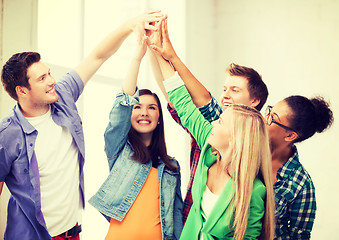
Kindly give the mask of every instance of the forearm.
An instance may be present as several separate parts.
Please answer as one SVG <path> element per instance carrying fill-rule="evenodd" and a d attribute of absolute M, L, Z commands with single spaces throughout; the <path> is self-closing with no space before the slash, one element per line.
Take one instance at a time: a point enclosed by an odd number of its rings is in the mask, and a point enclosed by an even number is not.
<path fill-rule="evenodd" d="M 152 51 L 154 50 L 149 49 L 148 53 L 150 62 L 151 63 L 151 67 L 153 74 L 158 86 L 163 94 L 167 102 L 170 104 L 168 94 L 165 89 L 164 84 L 163 86 L 164 77 L 163 77 L 161 69 L 157 59 L 156 54 Z"/>
<path fill-rule="evenodd" d="M 203 86 L 200 81 L 195 78 L 195 77 L 176 54 L 170 59 L 170 61 L 175 69 L 176 70 L 183 81 L 188 91 L 191 96 L 193 102 L 197 107 L 201 107 L 205 105 L 209 102 L 211 98 L 209 93 L 207 89 Z"/>
<path fill-rule="evenodd" d="M 161 56 L 157 54 L 156 53 L 156 58 L 161 70 L 163 77 L 163 81 L 172 77 L 175 73 L 175 71 L 167 60 L 166 60 Z"/>
<path fill-rule="evenodd" d="M 130 67 L 126 77 L 123 84 L 123 92 L 131 96 L 133 96 L 136 90 L 137 81 L 139 69 L 140 67 L 141 59 L 133 58 L 130 64 Z"/>
<path fill-rule="evenodd" d="M 132 28 L 131 24 L 127 21 L 115 30 L 108 35 L 79 65 L 75 69 L 80 76 L 85 85 L 88 81 L 106 60 L 110 57 L 119 49 L 121 45 L 124 41 L 132 32 Z"/>

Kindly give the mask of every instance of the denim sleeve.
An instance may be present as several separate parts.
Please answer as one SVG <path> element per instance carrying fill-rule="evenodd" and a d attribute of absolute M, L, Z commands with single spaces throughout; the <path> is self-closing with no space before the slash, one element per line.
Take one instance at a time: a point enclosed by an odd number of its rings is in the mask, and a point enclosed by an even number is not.
<path fill-rule="evenodd" d="M 179 173 L 177 181 L 175 197 L 174 202 L 174 236 L 176 240 L 179 240 L 183 227 L 183 202 L 181 192 L 181 182 L 180 167 L 178 162 L 179 170 L 178 168 Z"/>
<path fill-rule="evenodd" d="M 210 102 L 203 106 L 199 108 L 199 109 L 201 113 L 207 121 L 211 122 L 215 120 L 219 119 L 219 118 L 223 111 L 223 109 L 218 103 L 216 99 L 211 95 L 211 99 Z"/>
<path fill-rule="evenodd" d="M 104 134 L 105 146 L 105 151 L 109 161 L 114 161 L 120 152 L 123 148 L 127 141 L 128 135 L 131 125 L 131 117 L 133 106 L 139 102 L 139 94 L 138 89 L 135 94 L 131 96 L 121 91 L 117 93 L 115 102 L 114 102 L 113 106 L 109 115 L 109 122 L 107 126 Z"/>

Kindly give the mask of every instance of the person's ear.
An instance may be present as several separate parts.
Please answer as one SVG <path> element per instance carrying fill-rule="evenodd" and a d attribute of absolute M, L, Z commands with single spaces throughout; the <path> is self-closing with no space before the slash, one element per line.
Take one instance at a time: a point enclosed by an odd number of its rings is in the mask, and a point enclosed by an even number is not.
<path fill-rule="evenodd" d="M 258 104 L 259 106 L 260 100 L 261 99 L 254 98 L 251 100 L 251 107 L 255 108 Z"/>
<path fill-rule="evenodd" d="M 297 133 L 293 131 L 289 131 L 287 135 L 284 137 L 285 141 L 292 142 L 298 138 L 298 134 Z"/>
<path fill-rule="evenodd" d="M 28 89 L 26 87 L 20 86 L 16 86 L 16 88 L 15 88 L 17 96 L 23 97 L 28 93 Z"/>

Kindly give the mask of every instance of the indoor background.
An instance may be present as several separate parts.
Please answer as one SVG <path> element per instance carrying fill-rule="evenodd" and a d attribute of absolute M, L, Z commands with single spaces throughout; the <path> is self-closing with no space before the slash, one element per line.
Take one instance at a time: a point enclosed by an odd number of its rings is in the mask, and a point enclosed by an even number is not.
<path fill-rule="evenodd" d="M 78 64 L 107 34 L 129 18 L 138 15 L 148 8 L 162 9 L 168 16 L 169 34 L 177 53 L 199 80 L 218 98 L 224 81 L 224 69 L 232 62 L 254 68 L 261 74 L 269 90 L 269 97 L 266 104 L 273 105 L 289 95 L 297 94 L 309 97 L 320 95 L 330 102 L 334 113 L 335 121 L 331 129 L 298 145 L 300 160 L 306 168 L 314 181 L 318 209 L 311 239 L 339 239 L 337 231 L 339 194 L 337 180 L 339 168 L 338 154 L 335 149 L 339 146 L 339 128 L 337 121 L 339 106 L 339 13 L 339 1 L 333 0 L 147 0 L 0 0 L 0 61 L 2 66 L 12 54 L 22 51 L 38 51 L 42 56 L 42 60 L 50 66 L 52 75 L 57 79 Z M 134 36 L 130 36 L 112 58 L 108 60 L 87 85 L 78 105 L 83 120 L 86 147 L 85 188 L 87 200 L 95 193 L 108 174 L 108 167 L 104 151 L 103 135 L 115 94 L 120 87 L 127 70 L 131 56 L 135 48 L 136 40 Z M 189 139 L 186 133 L 175 124 L 166 110 L 164 98 L 162 101 L 165 114 L 166 138 L 169 154 L 173 156 L 180 162 L 182 171 L 182 192 L 185 196 L 189 169 Z M 88 203 L 83 216 L 83 229 L 81 240 L 104 239 L 110 224 Z M 147 87 L 161 94 L 154 81 L 146 55 L 140 71 L 139 87 Z M 6 207 L 9 196 L 8 190 L 4 187 L 0 200 L 0 239 L 2 239 L 5 226 Z M 0 118 L 5 117 L 15 104 L 0 86 Z"/>

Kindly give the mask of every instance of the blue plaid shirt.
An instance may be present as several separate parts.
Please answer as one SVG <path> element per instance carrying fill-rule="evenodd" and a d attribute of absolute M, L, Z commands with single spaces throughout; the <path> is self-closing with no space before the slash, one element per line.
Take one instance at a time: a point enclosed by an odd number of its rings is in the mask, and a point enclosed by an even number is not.
<path fill-rule="evenodd" d="M 276 218 L 276 233 L 275 240 L 298 239 L 310 239 L 310 233 L 311 233 L 315 217 L 316 208 L 315 189 L 311 178 L 303 166 L 301 165 L 296 147 L 294 146 L 294 153 L 292 157 L 281 166 L 277 173 L 277 182 L 274 183 L 276 210 L 275 214 Z M 211 122 L 218 119 L 223 110 L 212 96 L 212 101 L 199 109 L 205 119 Z"/>
<path fill-rule="evenodd" d="M 315 189 L 312 180 L 308 173 L 299 161 L 298 151 L 294 145 L 294 153 L 292 157 L 281 166 L 277 173 L 277 180 L 274 184 L 276 207 L 276 235 L 275 239 L 310 239 L 310 235 L 313 225 L 315 217 L 316 208 Z"/>
<path fill-rule="evenodd" d="M 204 106 L 200 107 L 199 109 L 201 113 L 207 121 L 211 122 L 215 120 L 219 119 L 219 117 L 222 113 L 223 112 L 223 108 L 219 105 L 217 100 L 211 95 L 211 99 L 209 103 Z"/>

